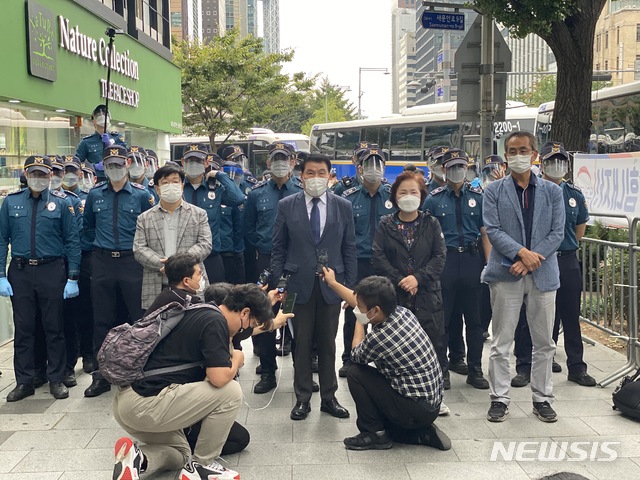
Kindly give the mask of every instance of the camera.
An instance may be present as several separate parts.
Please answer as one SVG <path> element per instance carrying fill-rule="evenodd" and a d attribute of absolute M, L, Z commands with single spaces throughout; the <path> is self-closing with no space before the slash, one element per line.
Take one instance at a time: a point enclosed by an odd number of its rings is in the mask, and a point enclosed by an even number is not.
<path fill-rule="evenodd" d="M 290 275 L 286 274 L 282 274 L 282 275 L 278 281 L 276 288 L 277 288 L 278 293 L 282 293 L 288 290 L 288 284 L 290 276 Z"/>
<path fill-rule="evenodd" d="M 325 249 L 321 249 L 316 252 L 317 256 L 317 273 L 319 274 L 323 274 L 323 267 L 325 268 L 329 268 L 329 260 L 328 251 Z"/>
<path fill-rule="evenodd" d="M 260 273 L 259 278 L 257 284 L 263 286 L 268 285 L 270 282 L 272 277 L 272 273 L 269 269 L 265 269 L 264 271 Z"/>

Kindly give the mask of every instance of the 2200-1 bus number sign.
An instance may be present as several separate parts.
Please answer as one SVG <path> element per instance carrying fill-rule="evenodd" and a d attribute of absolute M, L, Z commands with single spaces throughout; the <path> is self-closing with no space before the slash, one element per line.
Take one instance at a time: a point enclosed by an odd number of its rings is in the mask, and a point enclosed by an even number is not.
<path fill-rule="evenodd" d="M 518 131 L 521 129 L 519 120 L 514 122 L 508 121 L 502 122 L 494 122 L 494 135 L 498 136 L 510 133 L 514 131 Z"/>

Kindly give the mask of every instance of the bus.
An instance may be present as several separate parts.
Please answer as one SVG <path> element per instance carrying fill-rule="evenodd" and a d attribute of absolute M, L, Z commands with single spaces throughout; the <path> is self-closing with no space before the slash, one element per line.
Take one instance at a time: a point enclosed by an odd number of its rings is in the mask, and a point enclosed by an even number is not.
<path fill-rule="evenodd" d="M 258 179 L 266 168 L 267 151 L 266 148 L 269 144 L 276 142 L 282 142 L 293 146 L 296 151 L 300 151 L 309 152 L 309 137 L 303 134 L 281 133 L 275 133 L 269 129 L 257 128 L 253 128 L 251 133 L 246 134 L 233 135 L 228 138 L 226 136 L 216 136 L 215 141 L 218 152 L 227 145 L 239 145 L 243 150 L 247 156 L 249 163 L 248 168 Z M 172 136 L 170 140 L 171 160 L 178 161 L 182 158 L 185 146 L 189 143 L 195 142 L 202 143 L 209 145 L 209 138 L 205 136 Z"/>
<path fill-rule="evenodd" d="M 410 107 L 402 113 L 376 119 L 357 120 L 313 125 L 310 137 L 311 152 L 322 152 L 331 158 L 338 178 L 356 175 L 351 161 L 353 150 L 358 141 L 369 141 L 387 153 L 385 175 L 391 183 L 408 162 L 426 170 L 425 155 L 431 146 L 446 145 L 464 149 L 469 155 L 477 160 L 480 154 L 480 122 L 457 122 L 456 101 L 431 105 Z M 534 132 L 538 109 L 527 107 L 524 103 L 507 101 L 505 121 L 494 122 L 494 153 L 504 155 L 504 137 L 511 132 L 520 130 Z"/>
<path fill-rule="evenodd" d="M 592 129 L 588 146 L 585 150 L 589 153 L 614 153 L 640 151 L 640 81 L 593 91 L 591 95 L 592 109 Z M 555 102 L 551 101 L 539 106 L 536 124 L 536 135 L 539 146 L 553 140 L 552 131 L 553 114 Z"/>

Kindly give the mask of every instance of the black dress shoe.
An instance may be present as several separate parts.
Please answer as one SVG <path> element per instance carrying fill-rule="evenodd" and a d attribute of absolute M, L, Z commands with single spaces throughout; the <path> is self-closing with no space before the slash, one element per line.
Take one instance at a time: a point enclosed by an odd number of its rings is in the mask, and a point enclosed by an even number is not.
<path fill-rule="evenodd" d="M 68 374 L 63 378 L 63 382 L 64 386 L 70 388 L 76 386 L 77 384 L 76 378 L 74 373 L 72 372 Z"/>
<path fill-rule="evenodd" d="M 590 387 L 592 386 L 596 386 L 596 380 L 586 372 L 572 373 L 568 374 L 568 380 L 577 383 L 582 386 L 586 386 Z"/>
<path fill-rule="evenodd" d="M 451 388 L 450 375 L 448 371 L 443 375 L 443 386 L 444 390 L 450 390 Z"/>
<path fill-rule="evenodd" d="M 274 374 L 265 374 L 267 373 L 261 375 L 261 379 L 254 387 L 254 394 L 263 394 L 268 392 L 272 390 L 277 387 L 277 382 Z"/>
<path fill-rule="evenodd" d="M 19 401 L 27 397 L 35 394 L 35 390 L 33 385 L 29 384 L 17 384 L 16 388 L 13 389 L 7 396 L 7 402 L 14 402 Z"/>
<path fill-rule="evenodd" d="M 308 402 L 300 402 L 298 401 L 292 410 L 290 416 L 291 420 L 302 420 L 307 418 L 308 414 L 311 410 L 310 403 Z"/>
<path fill-rule="evenodd" d="M 554 373 L 558 373 L 562 372 L 562 366 L 554 360 L 552 362 L 552 372 Z"/>
<path fill-rule="evenodd" d="M 337 418 L 349 418 L 350 414 L 348 410 L 340 405 L 334 397 L 333 399 L 321 402 L 320 410 L 323 412 L 328 413 L 333 416 Z"/>
<path fill-rule="evenodd" d="M 319 392 L 319 388 L 320 390 L 318 383 L 314 381 L 312 381 L 312 392 Z"/>
<path fill-rule="evenodd" d="M 257 375 L 261 375 L 262 373 L 262 364 L 261 366 L 260 364 L 256 367 L 255 372 Z M 277 371 L 278 367 L 277 364 L 275 368 Z"/>
<path fill-rule="evenodd" d="M 317 356 L 313 356 L 311 362 L 311 369 L 312 373 L 318 373 L 318 358 Z"/>
<path fill-rule="evenodd" d="M 47 374 L 36 374 L 34 377 L 33 383 L 33 387 L 35 388 L 39 388 L 46 384 L 48 381 L 46 375 Z"/>
<path fill-rule="evenodd" d="M 338 376 L 341 378 L 346 378 L 348 373 L 348 371 L 352 363 L 352 362 L 348 360 L 349 361 L 344 362 L 342 367 L 340 368 L 338 372 Z"/>
<path fill-rule="evenodd" d="M 66 386 L 61 382 L 50 382 L 50 392 L 53 397 L 57 399 L 65 399 L 69 397 L 69 392 Z"/>
<path fill-rule="evenodd" d="M 511 386 L 514 387 L 518 388 L 520 387 L 524 387 L 530 383 L 530 374 L 526 373 L 519 373 L 514 377 L 512 378 L 511 382 Z"/>
<path fill-rule="evenodd" d="M 451 361 L 449 364 L 449 371 L 452 371 L 461 375 L 467 375 L 469 374 L 469 370 L 468 365 L 463 361 L 465 360 L 460 360 L 456 361 Z"/>
<path fill-rule="evenodd" d="M 477 389 L 489 389 L 489 384 L 487 380 L 483 376 L 482 372 L 470 371 L 465 382 Z"/>
<path fill-rule="evenodd" d="M 97 370 L 97 365 L 94 359 L 90 358 L 86 357 L 88 358 L 83 358 L 82 365 L 83 363 L 83 371 L 86 373 L 91 373 Z"/>
<path fill-rule="evenodd" d="M 102 394 L 111 390 L 111 387 L 108 381 L 100 377 L 94 376 L 91 384 L 84 392 L 84 397 L 96 397 Z"/>

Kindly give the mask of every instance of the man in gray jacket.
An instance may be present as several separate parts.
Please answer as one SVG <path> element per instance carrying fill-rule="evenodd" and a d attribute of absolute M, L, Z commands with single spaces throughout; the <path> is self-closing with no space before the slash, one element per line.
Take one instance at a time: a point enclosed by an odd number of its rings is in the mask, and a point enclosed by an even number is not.
<path fill-rule="evenodd" d="M 527 132 L 514 132 L 505 139 L 505 151 L 511 174 L 486 186 L 484 199 L 483 218 L 488 237 L 493 247 L 481 280 L 489 284 L 491 293 L 493 339 L 490 352 L 489 375 L 491 406 L 488 413 L 488 420 L 494 422 L 504 421 L 508 413 L 510 377 L 509 360 L 521 306 L 524 302 L 533 345 L 531 384 L 533 395 L 533 411 L 543 422 L 556 422 L 557 416 L 550 404 L 553 400 L 551 371 L 555 345 L 552 337 L 555 314 L 555 298 L 559 283 L 559 272 L 556 253 L 564 236 L 565 215 L 562 189 L 553 183 L 536 177 L 531 171 L 531 164 L 538 155 L 535 137 Z"/>

